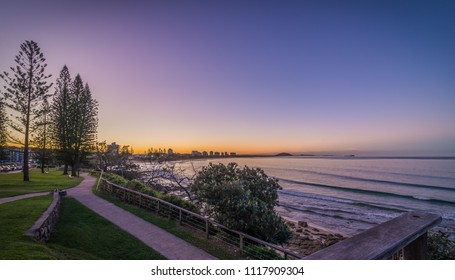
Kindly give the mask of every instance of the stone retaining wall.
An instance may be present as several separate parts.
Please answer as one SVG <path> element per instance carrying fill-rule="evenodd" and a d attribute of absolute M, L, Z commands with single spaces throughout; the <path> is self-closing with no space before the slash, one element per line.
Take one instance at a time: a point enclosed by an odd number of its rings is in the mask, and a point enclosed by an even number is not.
<path fill-rule="evenodd" d="M 53 191 L 53 200 L 51 204 L 48 208 L 39 219 L 35 222 L 33 226 L 28 230 L 27 235 L 31 236 L 38 240 L 45 242 L 48 241 L 58 219 L 60 208 L 61 200 L 59 191 Z"/>

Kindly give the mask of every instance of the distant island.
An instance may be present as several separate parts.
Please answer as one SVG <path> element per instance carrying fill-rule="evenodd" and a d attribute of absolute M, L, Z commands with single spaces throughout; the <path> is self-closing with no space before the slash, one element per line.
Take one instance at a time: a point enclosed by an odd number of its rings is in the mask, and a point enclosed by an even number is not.
<path fill-rule="evenodd" d="M 341 157 L 344 158 L 348 157 L 351 158 L 356 156 L 352 154 L 348 155 L 341 155 L 325 154 L 321 155 L 313 154 L 304 154 L 294 155 L 289 153 L 283 152 L 275 155 L 273 156 L 280 157 L 291 157 L 295 156 L 306 157 L 332 157 L 337 158 Z"/>
<path fill-rule="evenodd" d="M 295 156 L 289 153 L 286 153 L 282 152 L 284 153 L 280 153 L 276 155 L 274 155 L 278 157 L 278 156 L 282 157 L 286 156 L 285 157 Z"/>

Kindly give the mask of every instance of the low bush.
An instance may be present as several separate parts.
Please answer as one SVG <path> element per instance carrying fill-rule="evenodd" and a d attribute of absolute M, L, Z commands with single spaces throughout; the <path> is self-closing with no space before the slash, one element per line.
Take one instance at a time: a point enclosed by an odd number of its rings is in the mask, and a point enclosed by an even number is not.
<path fill-rule="evenodd" d="M 196 213 L 200 213 L 198 207 L 193 203 L 191 201 L 185 200 L 179 197 L 170 195 L 166 195 L 159 192 L 146 185 L 143 183 L 136 180 L 128 180 L 124 178 L 119 175 L 111 173 L 104 173 L 103 177 L 110 182 L 127 188 L 133 190 L 158 198 L 175 205 Z"/>
<path fill-rule="evenodd" d="M 209 163 L 198 174 L 191 186 L 191 188 L 199 201 L 205 204 L 204 213 L 207 216 L 212 217 L 219 223 L 231 229 L 243 232 L 271 243 L 280 244 L 286 243 L 290 238 L 292 233 L 285 221 L 276 213 L 274 208 L 278 203 L 278 191 L 282 187 L 278 184 L 278 180 L 272 177 L 268 177 L 262 169 L 245 167 L 241 168 L 235 163 L 230 163 L 226 165 L 221 163 L 217 164 Z"/>
<path fill-rule="evenodd" d="M 440 231 L 436 232 L 430 232 L 428 238 L 428 246 L 429 258 L 433 260 L 455 260 L 455 242 L 449 239 L 448 235 Z"/>

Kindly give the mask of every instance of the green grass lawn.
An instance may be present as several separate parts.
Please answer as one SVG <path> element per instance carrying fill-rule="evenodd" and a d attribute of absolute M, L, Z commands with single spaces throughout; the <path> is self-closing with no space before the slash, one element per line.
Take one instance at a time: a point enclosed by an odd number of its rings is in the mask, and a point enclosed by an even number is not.
<path fill-rule="evenodd" d="M 218 258 L 218 259 L 231 260 L 239 259 L 239 256 L 228 250 L 224 244 L 220 244 L 212 240 L 207 240 L 204 234 L 200 234 L 179 225 L 174 221 L 158 216 L 146 210 L 123 202 L 99 191 L 95 191 L 94 187 L 94 193 L 100 197 L 147 221 L 182 239 L 195 246 Z"/>
<path fill-rule="evenodd" d="M 23 182 L 23 175 L 21 172 L 17 173 L 0 173 L 0 198 L 14 196 L 22 194 L 38 192 L 49 191 L 56 189 L 63 189 L 72 187 L 77 185 L 81 182 L 82 178 L 70 178 L 66 175 L 62 175 L 62 171 L 51 171 L 48 173 L 42 174 L 40 169 L 32 169 L 30 172 L 30 182 Z"/>
<path fill-rule="evenodd" d="M 37 197 L 1 204 L 0 205 L 0 259 L 58 259 L 57 255 L 45 245 L 36 241 L 32 238 L 25 235 L 26 232 L 47 208 L 50 204 L 52 199 L 50 195 Z"/>
<path fill-rule="evenodd" d="M 20 200 L 8 203 L 0 204 L 0 259 L 16 260 L 21 259 L 117 259 L 125 260 L 130 259 L 165 259 L 161 255 L 147 246 L 139 240 L 132 236 L 85 207 L 73 199 L 67 198 L 63 199 L 61 211 L 58 223 L 52 236 L 48 243 L 39 242 L 28 236 L 25 233 L 49 206 L 52 199 L 50 195 Z"/>
<path fill-rule="evenodd" d="M 166 259 L 155 251 L 151 249 L 142 242 L 134 237 L 90 210 L 72 198 L 64 198 L 62 202 L 61 214 L 57 224 L 56 228 L 47 245 L 52 250 L 58 252 L 61 258 L 66 259 L 103 259 L 110 260 L 114 259 L 123 260 L 147 260 Z"/>

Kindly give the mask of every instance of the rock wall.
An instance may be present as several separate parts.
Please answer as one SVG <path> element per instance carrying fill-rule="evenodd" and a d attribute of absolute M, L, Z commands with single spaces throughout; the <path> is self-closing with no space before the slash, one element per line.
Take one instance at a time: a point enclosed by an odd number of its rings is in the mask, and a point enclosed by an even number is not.
<path fill-rule="evenodd" d="M 54 191 L 53 196 L 53 200 L 51 204 L 48 208 L 39 219 L 35 222 L 33 226 L 28 230 L 27 235 L 31 236 L 38 240 L 45 242 L 48 241 L 54 228 L 59 216 L 60 206 L 61 202 L 60 195 L 59 191 Z"/>

